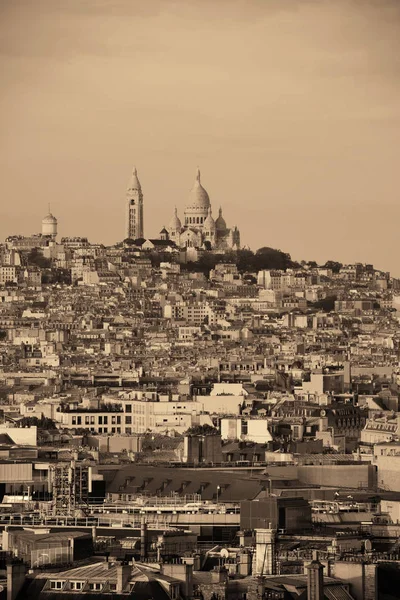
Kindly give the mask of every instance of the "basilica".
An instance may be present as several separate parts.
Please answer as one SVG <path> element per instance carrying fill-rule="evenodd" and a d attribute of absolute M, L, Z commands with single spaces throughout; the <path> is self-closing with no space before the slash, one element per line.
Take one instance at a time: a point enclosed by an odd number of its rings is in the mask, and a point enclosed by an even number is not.
<path fill-rule="evenodd" d="M 191 189 L 187 203 L 184 210 L 184 223 L 182 224 L 175 207 L 174 214 L 168 226 L 161 231 L 160 235 L 161 239 L 173 241 L 178 247 L 185 248 L 202 248 L 212 250 L 236 250 L 240 248 L 240 233 L 237 227 L 228 228 L 222 214 L 222 208 L 219 209 L 219 215 L 216 220 L 213 218 L 210 200 L 207 192 L 201 184 L 200 177 L 200 172 L 198 168 L 193 188 Z"/>

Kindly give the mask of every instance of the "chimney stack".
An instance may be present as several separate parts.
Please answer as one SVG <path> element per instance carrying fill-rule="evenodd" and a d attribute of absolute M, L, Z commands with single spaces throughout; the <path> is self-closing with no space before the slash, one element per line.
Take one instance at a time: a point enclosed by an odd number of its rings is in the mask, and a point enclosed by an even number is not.
<path fill-rule="evenodd" d="M 117 590 L 116 588 L 117 593 L 123 593 L 124 589 L 128 582 L 131 575 L 131 566 L 128 564 L 119 564 L 117 567 Z"/>
<path fill-rule="evenodd" d="M 141 560 L 145 560 L 147 556 L 147 525 L 144 518 L 143 518 L 141 522 L 141 539 L 140 552 L 140 556 Z"/>
<path fill-rule="evenodd" d="M 307 590 L 307 600 L 324 600 L 324 593 L 323 572 L 324 566 L 318 561 L 318 552 L 313 552 L 313 559 L 311 563 L 307 566 L 308 573 Z"/>

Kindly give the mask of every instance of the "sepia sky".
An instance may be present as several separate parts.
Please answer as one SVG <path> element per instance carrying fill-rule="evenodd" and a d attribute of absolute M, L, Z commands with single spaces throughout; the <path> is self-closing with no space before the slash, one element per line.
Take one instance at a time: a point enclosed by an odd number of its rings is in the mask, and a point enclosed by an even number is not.
<path fill-rule="evenodd" d="M 226 222 L 240 226 L 243 244 L 255 249 L 265 245 L 288 251 L 294 259 L 369 262 L 400 277 L 400 0 L 0 0 L 0 240 L 12 233 L 37 233 L 49 202 L 58 219 L 60 235 L 87 235 L 91 241 L 110 243 L 124 239 L 125 191 L 134 164 L 144 191 L 146 236 L 154 236 L 169 222 L 176 204 L 181 216 L 198 164 L 216 216 L 221 204 Z"/>

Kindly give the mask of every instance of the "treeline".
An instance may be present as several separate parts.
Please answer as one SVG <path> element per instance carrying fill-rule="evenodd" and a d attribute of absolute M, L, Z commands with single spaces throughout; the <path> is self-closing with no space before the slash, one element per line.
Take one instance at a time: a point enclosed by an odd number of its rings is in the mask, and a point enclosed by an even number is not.
<path fill-rule="evenodd" d="M 24 417 L 17 422 L 17 427 L 23 427 L 21 428 L 27 427 L 36 426 L 40 429 L 52 430 L 56 428 L 56 424 L 52 419 L 45 417 L 38 418 L 36 417 L 31 416 L 27 417 Z"/>
<path fill-rule="evenodd" d="M 236 251 L 229 251 L 222 255 L 211 252 L 204 253 L 197 262 L 192 262 L 181 265 L 181 269 L 192 272 L 202 272 L 208 275 L 210 271 L 215 268 L 217 264 L 224 263 L 231 263 L 236 264 L 239 272 L 256 272 L 266 269 L 273 269 L 286 270 L 289 268 L 300 268 L 300 264 L 292 260 L 290 254 L 283 252 L 283 251 L 267 247 L 263 247 L 254 252 L 248 249 L 244 249 Z"/>

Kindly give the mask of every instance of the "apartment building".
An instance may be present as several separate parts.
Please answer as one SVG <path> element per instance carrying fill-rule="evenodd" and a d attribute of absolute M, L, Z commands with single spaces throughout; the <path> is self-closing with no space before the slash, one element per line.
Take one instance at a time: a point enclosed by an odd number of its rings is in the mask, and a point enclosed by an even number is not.
<path fill-rule="evenodd" d="M 62 426 L 69 429 L 81 428 L 99 434 L 110 433 L 123 434 L 144 433 L 148 431 L 159 431 L 167 429 L 173 429 L 182 432 L 194 425 L 207 423 L 212 424 L 208 415 L 201 415 L 203 406 L 201 402 L 196 402 L 184 397 L 177 400 L 170 400 L 165 396 L 153 398 L 146 397 L 134 399 L 124 399 L 112 404 L 100 404 L 98 408 L 82 407 L 69 408 L 60 414 Z"/>

